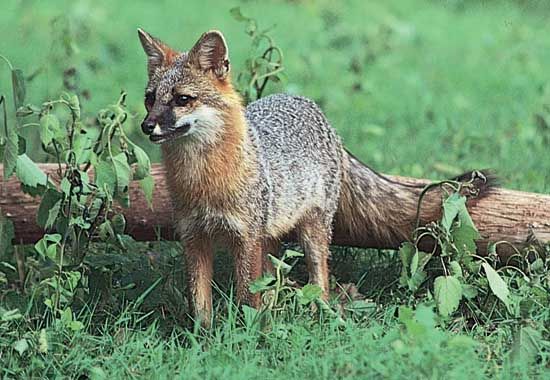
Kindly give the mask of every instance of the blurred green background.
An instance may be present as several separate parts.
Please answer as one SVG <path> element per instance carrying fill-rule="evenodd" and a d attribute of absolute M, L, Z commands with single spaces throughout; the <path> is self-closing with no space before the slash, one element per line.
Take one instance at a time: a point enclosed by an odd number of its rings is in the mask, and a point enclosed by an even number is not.
<path fill-rule="evenodd" d="M 98 110 L 115 102 L 125 89 L 130 117 L 125 127 L 132 138 L 159 162 L 160 150 L 146 139 L 138 128 L 145 113 L 142 101 L 146 78 L 146 59 L 135 31 L 140 26 L 177 49 L 188 50 L 204 31 L 215 28 L 224 31 L 235 75 L 254 52 L 244 24 L 231 17 L 230 8 L 239 7 L 244 15 L 255 18 L 284 52 L 285 80 L 268 85 L 268 92 L 290 92 L 311 98 L 319 103 L 349 149 L 372 167 L 386 173 L 441 179 L 474 168 L 493 168 L 507 187 L 550 194 L 550 0 L 297 0 L 241 1 L 185 0 L 0 0 L 0 53 L 26 74 L 28 102 L 37 104 L 69 90 L 79 93 L 85 122 L 92 124 Z M 12 322 L 4 318 L 13 303 L 31 317 L 38 309 L 30 305 L 41 301 L 34 291 L 25 297 L 15 286 L 0 290 L 0 373 L 7 378 L 25 377 L 114 378 L 330 378 L 531 378 L 548 373 L 548 307 L 540 303 L 528 317 L 510 318 L 484 297 L 484 306 L 436 324 L 430 307 L 417 307 L 417 324 L 403 323 L 400 307 L 430 300 L 432 295 L 415 295 L 397 285 L 401 267 L 399 255 L 390 252 L 338 250 L 331 256 L 331 270 L 340 285 L 357 285 L 356 294 L 371 300 L 376 310 L 364 310 L 343 325 L 334 318 L 318 319 L 287 309 L 287 315 L 273 321 L 273 329 L 263 331 L 238 326 L 228 300 L 231 257 L 223 256 L 215 262 L 218 327 L 210 334 L 170 325 L 185 314 L 183 268 L 179 244 L 161 241 L 134 245 L 120 253 L 98 243 L 86 256 L 91 268 L 80 291 L 90 290 L 90 300 L 101 292 L 107 303 L 83 305 L 79 320 L 86 320 L 86 329 L 72 335 L 47 322 L 43 315 Z M 9 116 L 13 120 L 10 72 L 0 59 L 0 94 L 7 95 Z M 520 355 L 529 354 L 520 372 L 512 372 L 516 348 Z M 24 130 L 28 146 L 35 147 L 39 140 L 32 126 Z M 527 290 L 513 290 L 513 296 L 537 303 Z M 32 254 L 27 255 L 27 266 L 38 273 L 39 263 Z M 295 268 L 296 279 L 303 283 L 304 263 Z M 35 159 L 42 159 L 38 149 L 26 150 Z M 134 309 L 124 306 L 137 298 Z M 29 340 L 30 348 L 20 344 Z"/>
<path fill-rule="evenodd" d="M 402 175 L 441 178 L 474 168 L 494 168 L 505 186 L 530 191 L 550 193 L 550 1 L 400 0 L 370 1 L 353 0 L 339 1 L 214 1 L 210 0 L 108 1 L 75 0 L 71 1 L 3 0 L 0 12 L 0 52 L 29 77 L 28 100 L 35 103 L 57 96 L 67 86 L 77 88 L 85 111 L 93 116 L 99 109 L 114 102 L 121 90 L 127 91 L 131 120 L 127 127 L 133 131 L 131 135 L 158 161 L 159 150 L 140 135 L 139 125 L 144 114 L 142 99 L 146 79 L 145 58 L 135 31 L 139 26 L 178 49 L 187 50 L 205 30 L 214 28 L 222 30 L 228 42 L 234 72 L 239 72 L 251 50 L 250 39 L 244 32 L 244 26 L 230 15 L 229 9 L 239 5 L 243 14 L 256 18 L 261 28 L 270 28 L 270 34 L 284 53 L 285 81 L 268 86 L 268 92 L 291 92 L 312 98 L 320 104 L 350 150 L 377 170 Z M 8 70 L 0 68 L 0 93 L 9 94 L 11 90 Z M 76 73 L 63 85 L 63 73 L 72 68 Z"/>

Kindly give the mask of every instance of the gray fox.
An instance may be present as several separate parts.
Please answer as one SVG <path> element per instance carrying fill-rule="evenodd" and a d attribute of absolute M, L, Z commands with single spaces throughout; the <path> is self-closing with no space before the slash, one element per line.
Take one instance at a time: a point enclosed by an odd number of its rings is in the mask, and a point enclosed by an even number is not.
<path fill-rule="evenodd" d="M 420 188 L 391 181 L 368 168 L 345 150 L 339 138 L 318 106 L 312 101 L 302 97 L 282 94 L 268 96 L 243 107 L 241 98 L 231 83 L 228 49 L 224 36 L 218 31 L 205 32 L 188 52 L 178 52 L 139 28 L 138 34 L 148 59 L 148 82 L 145 93 L 146 116 L 141 127 L 153 143 L 161 144 L 168 185 L 177 219 L 177 230 L 185 249 L 190 306 L 193 313 L 207 327 L 211 321 L 211 283 L 213 275 L 213 254 L 216 244 L 228 248 L 234 254 L 237 300 L 255 307 L 260 307 L 259 295 L 250 293 L 249 285 L 267 269 L 266 253 L 275 253 L 283 236 L 292 232 L 303 249 L 311 283 L 320 285 L 324 299 L 329 296 L 328 269 L 329 246 L 333 230 L 343 231 L 351 237 L 366 236 L 373 241 L 404 241 L 410 236 L 415 220 Z M 430 197 L 422 215 L 423 220 L 434 219 L 440 211 L 440 198 Z"/>

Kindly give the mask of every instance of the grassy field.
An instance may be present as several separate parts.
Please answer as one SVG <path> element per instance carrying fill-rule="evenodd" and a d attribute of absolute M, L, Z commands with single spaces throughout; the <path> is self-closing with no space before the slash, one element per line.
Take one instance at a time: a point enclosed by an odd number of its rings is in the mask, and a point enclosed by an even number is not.
<path fill-rule="evenodd" d="M 269 92 L 290 92 L 316 99 L 351 151 L 377 170 L 394 174 L 439 179 L 475 168 L 494 168 L 505 187 L 550 194 L 550 5 L 543 1 L 405 0 L 367 1 L 176 1 L 62 1 L 4 0 L 0 14 L 0 52 L 29 77 L 28 100 L 37 104 L 62 92 L 64 76 L 79 93 L 84 113 L 90 115 L 116 100 L 121 90 L 127 91 L 131 116 L 127 132 L 158 162 L 160 153 L 138 130 L 144 114 L 142 99 L 146 78 L 145 57 L 135 32 L 139 26 L 180 50 L 188 49 L 205 30 L 221 29 L 227 37 L 234 71 L 239 72 L 250 53 L 250 42 L 241 25 L 228 12 L 235 5 L 266 28 L 284 53 L 285 80 L 269 87 Z M 473 325 L 460 314 L 444 321 L 435 315 L 429 293 L 418 298 L 398 287 L 400 260 L 393 252 L 335 252 L 332 263 L 336 279 L 342 284 L 353 282 L 372 303 L 368 310 L 348 311 L 345 322 L 327 313 L 319 316 L 308 308 L 294 305 L 267 317 L 267 323 L 255 323 L 246 315 L 237 314 L 229 298 L 228 257 L 222 256 L 216 270 L 221 276 L 217 305 L 220 317 L 211 333 L 175 321 L 174 315 L 184 315 L 182 296 L 164 283 L 153 285 L 159 274 L 170 272 L 172 281 L 180 285 L 182 272 L 176 243 L 133 244 L 126 254 L 134 263 L 117 271 L 118 289 L 131 282 L 138 284 L 131 289 L 117 291 L 115 299 L 125 301 L 105 314 L 98 303 L 77 305 L 84 328 L 74 332 L 48 323 L 33 312 L 33 297 L 25 299 L 0 282 L 0 373 L 3 378 L 236 378 L 430 378 L 453 379 L 549 377 L 550 373 L 550 309 L 542 304 L 531 314 L 518 319 L 484 314 Z M 0 71 L 0 94 L 10 94 L 8 70 Z M 147 264 L 151 252 L 162 255 L 162 269 Z M 23 318 L 11 318 L 6 312 L 16 304 Z M 519 325 L 528 327 L 527 338 L 516 337 Z M 537 353 L 535 361 L 526 359 L 526 347 Z M 37 144 L 35 133 L 28 131 L 28 144 Z M 301 278 L 300 263 L 292 275 Z M 411 316 L 400 306 L 416 309 Z M 78 75 L 66 77 L 72 67 Z M 97 256 L 106 253 L 96 246 Z"/>

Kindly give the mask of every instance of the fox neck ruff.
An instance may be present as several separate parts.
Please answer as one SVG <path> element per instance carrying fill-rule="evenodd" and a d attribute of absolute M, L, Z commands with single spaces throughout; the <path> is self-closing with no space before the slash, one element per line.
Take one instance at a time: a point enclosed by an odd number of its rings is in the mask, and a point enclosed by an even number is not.
<path fill-rule="evenodd" d="M 213 207 L 217 208 L 227 206 L 246 186 L 254 165 L 257 159 L 255 151 L 246 148 L 250 146 L 247 125 L 242 106 L 238 103 L 220 114 L 224 124 L 218 137 L 213 141 L 206 143 L 188 140 L 184 137 L 163 145 L 162 148 L 167 182 L 175 199 L 175 204 L 180 208 L 199 206 Z"/>

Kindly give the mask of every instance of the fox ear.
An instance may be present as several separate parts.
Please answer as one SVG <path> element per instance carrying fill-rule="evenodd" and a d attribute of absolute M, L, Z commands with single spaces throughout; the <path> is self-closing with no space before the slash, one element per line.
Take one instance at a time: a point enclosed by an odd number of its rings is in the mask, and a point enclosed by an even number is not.
<path fill-rule="evenodd" d="M 228 54 L 228 48 L 224 37 L 222 33 L 216 30 L 212 30 L 203 34 L 194 46 L 189 52 L 189 61 L 198 68 L 207 71 L 212 70 L 216 77 L 221 80 L 226 78 L 229 73 L 230 69 Z"/>
<path fill-rule="evenodd" d="M 169 65 L 177 54 L 176 52 L 161 41 L 138 27 L 138 35 L 143 48 L 148 57 L 148 72 L 150 77 L 157 68 L 163 65 Z"/>

